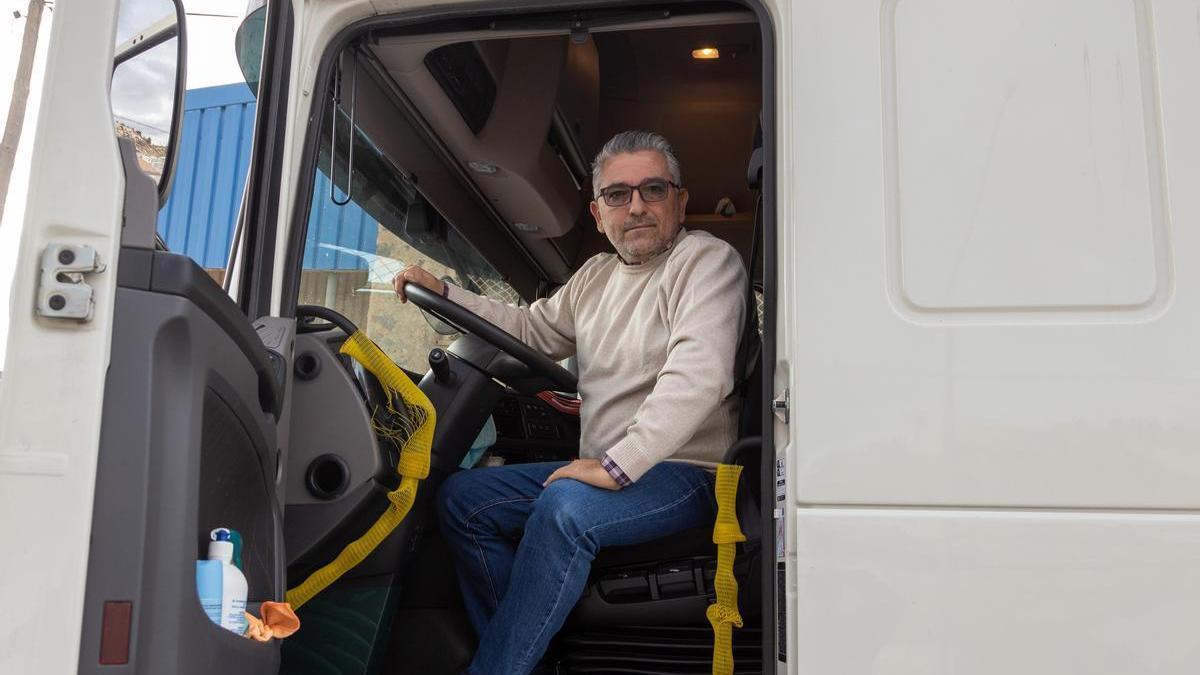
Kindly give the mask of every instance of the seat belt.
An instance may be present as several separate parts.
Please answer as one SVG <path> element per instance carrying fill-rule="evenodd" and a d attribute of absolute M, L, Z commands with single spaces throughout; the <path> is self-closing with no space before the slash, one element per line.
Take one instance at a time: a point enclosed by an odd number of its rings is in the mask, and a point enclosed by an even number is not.
<path fill-rule="evenodd" d="M 755 297 L 753 279 L 757 264 L 762 215 L 762 197 L 761 192 L 756 201 L 753 227 L 751 251 L 748 267 L 746 307 L 746 312 L 741 339 L 735 356 L 734 373 L 736 384 L 731 395 L 743 395 L 751 377 L 753 365 L 761 350 L 761 342 L 757 337 L 757 305 Z"/>
<path fill-rule="evenodd" d="M 299 585 L 287 591 L 286 600 L 294 609 L 298 608 L 364 560 L 407 516 L 415 500 L 419 482 L 429 476 L 431 449 L 437 414 L 428 398 L 381 349 L 359 330 L 352 335 L 343 343 L 340 352 L 354 358 L 378 379 L 388 394 L 391 406 L 413 405 L 425 412 L 425 418 L 402 446 L 397 465 L 397 472 L 401 479 L 398 487 L 387 494 L 389 504 L 386 510 L 363 535 L 346 546 L 334 560 L 314 572 Z"/>
<path fill-rule="evenodd" d="M 713 541 L 717 546 L 717 563 L 714 581 L 717 600 L 706 609 L 706 616 L 714 631 L 712 670 L 713 675 L 734 675 L 734 666 L 732 635 L 733 627 L 741 628 L 744 624 L 737 605 L 738 585 L 733 573 L 733 567 L 737 544 L 746 540 L 738 522 L 736 510 L 737 487 L 743 467 L 735 464 L 720 464 L 717 468 L 715 492 L 718 511 L 713 531 Z"/>
<path fill-rule="evenodd" d="M 733 675 L 735 665 L 733 655 L 732 629 L 744 625 L 737 603 L 738 586 L 733 570 L 737 544 L 746 541 L 737 518 L 737 490 L 743 466 L 723 463 L 717 466 L 715 493 L 718 511 L 713 531 L 713 541 L 717 548 L 717 566 L 714 579 L 717 600 L 706 609 L 706 616 L 714 631 L 712 675 Z M 748 264 L 746 314 L 741 341 L 735 357 L 734 375 L 737 383 L 729 396 L 744 395 L 761 349 L 761 340 L 757 338 L 757 304 L 755 300 L 753 278 L 756 271 L 763 214 L 763 197 L 760 190 L 756 201 L 750 259 Z M 761 179 L 752 159 L 749 180 L 752 187 L 759 187 Z M 756 167 L 761 172 L 761 164 Z"/>

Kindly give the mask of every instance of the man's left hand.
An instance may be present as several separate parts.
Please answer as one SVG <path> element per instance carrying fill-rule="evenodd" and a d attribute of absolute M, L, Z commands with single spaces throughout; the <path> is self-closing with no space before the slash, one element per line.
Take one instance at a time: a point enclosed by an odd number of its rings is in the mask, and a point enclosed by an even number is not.
<path fill-rule="evenodd" d="M 594 459 L 577 459 L 558 469 L 551 474 L 543 484 L 544 488 L 560 478 L 571 478 L 595 487 L 611 490 L 621 489 L 619 485 L 602 465 L 600 460 Z"/>

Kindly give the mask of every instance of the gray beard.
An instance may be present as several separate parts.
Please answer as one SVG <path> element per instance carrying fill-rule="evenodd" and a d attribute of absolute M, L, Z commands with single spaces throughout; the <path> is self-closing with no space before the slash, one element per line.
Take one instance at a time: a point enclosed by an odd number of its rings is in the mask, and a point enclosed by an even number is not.
<path fill-rule="evenodd" d="M 623 246 L 617 249 L 618 256 L 621 261 L 628 265 L 639 265 L 655 258 L 671 249 L 674 242 L 673 240 L 669 240 L 651 251 L 638 255 L 633 254 Z"/>
<path fill-rule="evenodd" d="M 660 240 L 653 250 L 639 254 L 635 254 L 622 242 L 621 246 L 614 245 L 621 260 L 627 264 L 636 265 L 651 260 L 671 248 L 674 238 L 664 241 Z M 659 221 L 649 213 L 638 217 L 631 218 L 622 223 L 622 230 L 627 231 L 631 227 L 639 225 L 648 225 L 654 227 L 656 236 L 661 237 L 661 232 L 658 231 Z"/>

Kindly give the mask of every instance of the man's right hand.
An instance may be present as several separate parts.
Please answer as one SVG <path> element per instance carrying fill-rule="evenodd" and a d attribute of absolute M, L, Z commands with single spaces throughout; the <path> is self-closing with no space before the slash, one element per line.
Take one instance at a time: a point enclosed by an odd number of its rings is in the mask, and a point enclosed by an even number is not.
<path fill-rule="evenodd" d="M 414 265 L 405 268 L 393 278 L 392 283 L 395 292 L 400 298 L 402 302 L 407 302 L 408 300 L 403 288 L 406 283 L 414 283 L 424 287 L 440 295 L 444 295 L 445 289 L 445 283 L 424 269 Z"/>

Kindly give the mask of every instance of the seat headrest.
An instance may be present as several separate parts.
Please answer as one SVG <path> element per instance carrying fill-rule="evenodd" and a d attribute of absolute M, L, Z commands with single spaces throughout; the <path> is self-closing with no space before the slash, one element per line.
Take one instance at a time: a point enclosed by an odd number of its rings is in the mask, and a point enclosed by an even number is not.
<path fill-rule="evenodd" d="M 747 179 L 749 187 L 753 190 L 757 190 L 761 189 L 764 160 L 763 138 L 762 125 L 762 118 L 760 113 L 759 121 L 756 127 L 754 138 L 753 150 L 748 164 L 747 173 Z"/>

